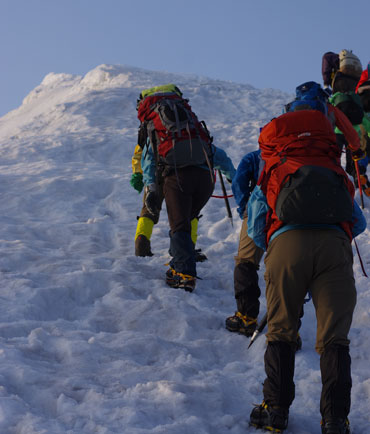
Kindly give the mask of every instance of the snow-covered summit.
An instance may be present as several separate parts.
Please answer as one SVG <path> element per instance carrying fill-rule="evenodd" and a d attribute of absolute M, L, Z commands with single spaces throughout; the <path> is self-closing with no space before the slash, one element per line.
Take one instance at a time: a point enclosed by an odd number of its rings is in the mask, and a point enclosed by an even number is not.
<path fill-rule="evenodd" d="M 247 423 L 252 404 L 261 401 L 264 341 L 262 337 L 247 351 L 248 339 L 225 331 L 224 319 L 235 311 L 233 291 L 233 267 L 241 223 L 233 199 L 234 228 L 229 224 L 222 199 L 210 199 L 200 220 L 198 244 L 210 259 L 198 267 L 199 281 L 195 292 L 190 294 L 168 288 L 164 283 L 165 264 L 168 260 L 168 226 L 165 208 L 153 232 L 152 245 L 155 254 L 154 258 L 135 258 L 133 244 L 137 215 L 140 211 L 142 197 L 130 187 L 131 158 L 137 137 L 136 101 L 142 89 L 174 81 L 179 86 L 199 117 L 205 120 L 217 144 L 227 151 L 236 166 L 245 153 L 257 148 L 259 128 L 279 113 L 292 96 L 273 89 L 256 89 L 251 86 L 196 76 L 145 70 L 128 66 L 100 65 L 84 76 L 50 73 L 24 100 L 22 106 L 0 118 L 0 358 L 0 432 L 6 434 L 158 433 L 175 434 L 240 434 L 255 431 Z M 321 387 L 318 356 L 314 353 L 315 321 L 312 305 L 307 305 L 302 329 L 303 351 L 297 356 L 296 399 L 292 409 L 288 434 L 319 434 L 319 395 Z M 356 256 L 355 267 L 359 301 L 351 334 L 354 390 L 351 418 L 355 432 L 366 432 L 370 402 L 369 358 L 370 292 Z M 366 267 L 370 262 L 369 230 L 357 240 Z M 368 220 L 370 203 L 367 199 L 365 214 Z M 262 292 L 264 287 L 262 266 L 260 277 Z M 266 304 L 262 296 L 262 312 Z"/>

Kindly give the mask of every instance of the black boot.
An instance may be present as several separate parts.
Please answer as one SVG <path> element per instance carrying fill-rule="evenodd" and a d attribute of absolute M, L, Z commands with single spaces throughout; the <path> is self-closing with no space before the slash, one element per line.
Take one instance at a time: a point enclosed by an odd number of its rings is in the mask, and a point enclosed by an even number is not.
<path fill-rule="evenodd" d="M 321 422 L 321 430 L 322 434 L 350 434 L 350 428 L 348 419 L 335 418 L 331 418 L 324 421 L 323 419 Z"/>
<path fill-rule="evenodd" d="M 174 269 L 170 268 L 166 273 L 166 284 L 171 287 L 174 288 L 181 288 L 188 292 L 192 292 L 195 288 L 196 284 L 196 277 L 179 273 L 177 273 Z"/>
<path fill-rule="evenodd" d="M 242 334 L 248 337 L 252 336 L 257 326 L 257 319 L 249 317 L 243 315 L 239 312 L 235 312 L 233 316 L 228 317 L 225 322 L 226 329 L 230 331 Z"/>
<path fill-rule="evenodd" d="M 289 411 L 286 409 L 279 407 L 273 407 L 269 405 L 263 401 L 261 405 L 256 406 L 252 411 L 250 415 L 250 425 L 259 428 L 265 429 L 269 431 L 277 433 L 281 433 L 287 428 Z"/>

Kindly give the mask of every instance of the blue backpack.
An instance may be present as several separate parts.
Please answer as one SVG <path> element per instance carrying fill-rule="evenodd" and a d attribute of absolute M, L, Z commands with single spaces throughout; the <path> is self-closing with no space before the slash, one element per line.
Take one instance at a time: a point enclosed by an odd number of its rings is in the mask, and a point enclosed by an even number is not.
<path fill-rule="evenodd" d="M 329 95 L 322 89 L 321 85 L 315 82 L 311 81 L 302 84 L 296 88 L 296 98 L 291 102 L 285 106 L 285 112 L 292 112 L 300 110 L 318 110 L 327 116 L 327 102 Z"/>

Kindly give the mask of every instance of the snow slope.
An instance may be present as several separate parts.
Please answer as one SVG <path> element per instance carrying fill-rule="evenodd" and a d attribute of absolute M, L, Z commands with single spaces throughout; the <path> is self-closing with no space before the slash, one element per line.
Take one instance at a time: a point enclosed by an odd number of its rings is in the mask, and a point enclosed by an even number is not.
<path fill-rule="evenodd" d="M 233 199 L 234 228 L 229 224 L 223 200 L 212 198 L 204 209 L 200 223 L 198 244 L 210 259 L 197 267 L 201 278 L 193 294 L 168 288 L 164 283 L 165 264 L 168 260 L 168 226 L 165 209 L 153 232 L 152 245 L 155 257 L 139 259 L 133 255 L 136 217 L 140 210 L 142 197 L 130 187 L 131 159 L 137 135 L 136 99 L 143 88 L 175 81 L 200 118 L 206 121 L 217 144 L 225 149 L 236 167 L 244 154 L 256 148 L 259 128 L 282 111 L 282 106 L 293 97 L 273 89 L 260 90 L 249 86 L 195 76 L 155 72 L 124 66 L 101 65 L 84 76 L 51 73 L 24 100 L 23 105 L 0 119 L 0 432 L 4 434 L 114 433 L 135 434 L 239 434 L 256 432 L 248 424 L 250 410 L 262 397 L 264 338 L 260 337 L 248 351 L 248 338 L 224 330 L 224 319 L 234 312 L 233 269 L 241 222 Z M 354 266 L 358 292 L 358 301 L 351 333 L 353 381 L 352 425 L 356 434 L 365 433 L 370 421 L 370 367 L 370 293 L 368 280 L 362 274 L 358 258 L 355 254 Z M 315 318 L 312 303 L 307 303 L 302 328 L 303 349 L 296 357 L 296 398 L 292 407 L 288 434 L 318 434 L 320 430 L 319 399 L 321 387 L 318 355 L 314 352 Z M 370 259 L 369 229 L 356 239 L 369 274 Z M 366 199 L 365 215 L 369 222 L 370 201 Z M 260 275 L 262 293 L 264 288 L 262 265 Z M 265 301 L 262 297 L 261 315 L 265 310 Z"/>

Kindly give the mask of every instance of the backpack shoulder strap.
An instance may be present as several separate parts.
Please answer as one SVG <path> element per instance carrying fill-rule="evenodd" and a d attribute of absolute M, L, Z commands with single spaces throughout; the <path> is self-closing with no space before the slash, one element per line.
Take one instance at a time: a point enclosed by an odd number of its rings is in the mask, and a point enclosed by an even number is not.
<path fill-rule="evenodd" d="M 148 138 L 147 127 L 147 122 L 143 121 L 142 123 L 141 121 L 138 131 L 138 136 L 137 143 L 143 150 L 147 143 Z"/>

